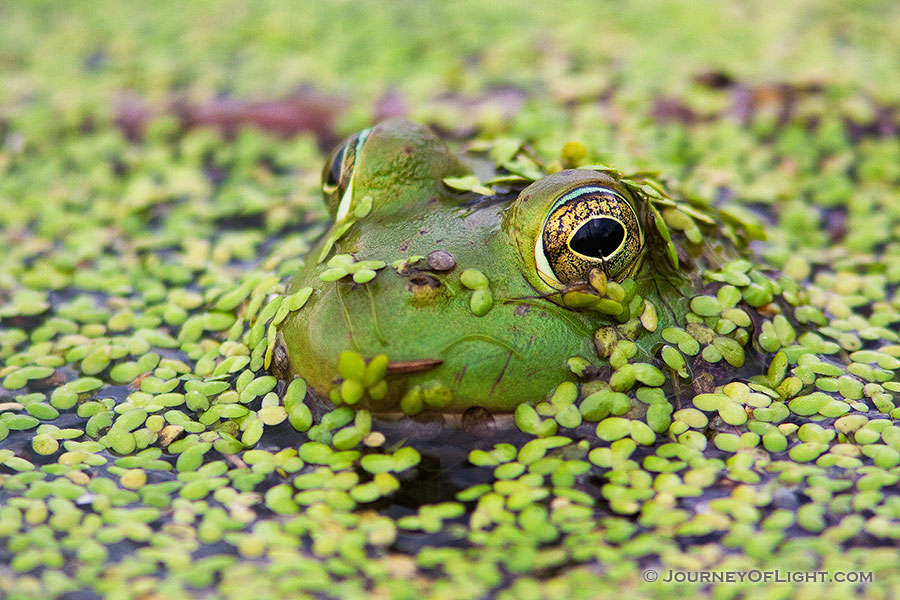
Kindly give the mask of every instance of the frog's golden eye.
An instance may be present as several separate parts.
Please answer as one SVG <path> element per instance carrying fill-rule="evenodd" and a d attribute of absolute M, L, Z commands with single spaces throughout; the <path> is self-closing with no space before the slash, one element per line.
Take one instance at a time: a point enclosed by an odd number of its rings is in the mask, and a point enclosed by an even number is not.
<path fill-rule="evenodd" d="M 368 129 L 351 136 L 342 142 L 338 147 L 333 150 L 324 166 L 322 174 L 322 187 L 326 202 L 332 214 L 340 213 L 340 205 L 345 204 L 349 205 L 350 199 L 349 195 L 355 166 L 360 152 L 369 134 Z"/>
<path fill-rule="evenodd" d="M 634 208 L 622 195 L 606 187 L 587 185 L 570 191 L 556 200 L 549 210 L 541 232 L 536 241 L 535 256 L 539 276 L 547 284 L 554 287 L 585 279 L 590 269 L 601 268 L 611 280 L 622 281 L 634 272 L 639 264 L 644 244 L 644 237 Z"/>

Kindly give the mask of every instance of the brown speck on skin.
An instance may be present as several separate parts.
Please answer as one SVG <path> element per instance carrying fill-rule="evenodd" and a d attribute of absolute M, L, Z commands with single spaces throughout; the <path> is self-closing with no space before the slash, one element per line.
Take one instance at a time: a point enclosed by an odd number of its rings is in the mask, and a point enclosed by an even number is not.
<path fill-rule="evenodd" d="M 527 315 L 530 311 L 531 307 L 526 304 L 520 304 L 516 307 L 514 312 L 516 316 L 520 316 L 521 317 Z"/>
<path fill-rule="evenodd" d="M 424 235 L 428 234 L 428 229 L 421 229 L 419 232 L 420 235 Z"/>
<path fill-rule="evenodd" d="M 461 383 L 464 377 L 468 367 L 468 365 L 464 365 L 462 369 L 458 372 L 455 378 L 456 384 L 458 387 Z"/>
<path fill-rule="evenodd" d="M 427 255 L 428 268 L 433 271 L 443 272 L 452 270 L 456 265 L 454 257 L 448 252 L 444 250 L 436 250 Z"/>
<path fill-rule="evenodd" d="M 418 359 L 409 361 L 396 361 L 388 363 L 387 374 L 393 375 L 398 374 L 405 374 L 421 372 L 429 370 L 443 364 L 443 360 L 439 359 Z"/>
<path fill-rule="evenodd" d="M 399 250 L 402 252 L 406 252 L 409 248 L 411 244 L 411 240 L 407 239 L 400 245 Z"/>

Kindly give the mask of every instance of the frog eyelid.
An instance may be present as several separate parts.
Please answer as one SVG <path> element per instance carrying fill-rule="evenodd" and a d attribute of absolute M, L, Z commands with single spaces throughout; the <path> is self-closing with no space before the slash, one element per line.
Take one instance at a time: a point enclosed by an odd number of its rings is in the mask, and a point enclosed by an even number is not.
<path fill-rule="evenodd" d="M 561 289 L 565 286 L 555 276 L 544 251 L 543 236 L 538 234 L 535 249 L 535 256 L 536 270 L 541 280 L 551 287 L 557 289 Z"/>
<path fill-rule="evenodd" d="M 361 131 L 358 135 L 352 150 L 352 155 L 348 157 L 347 152 L 350 148 L 348 147 L 344 152 L 344 156 L 342 160 L 342 172 L 348 161 L 353 161 L 349 164 L 350 176 L 346 188 L 338 206 L 335 217 L 335 221 L 338 222 L 345 220 L 350 211 L 352 202 L 352 191 L 355 172 L 356 161 L 372 128 Z"/>
<path fill-rule="evenodd" d="M 556 200 L 547 212 L 547 217 L 545 218 L 544 225 L 545 225 L 551 214 L 560 206 L 571 200 L 586 194 L 600 192 L 610 193 L 625 201 L 625 199 L 622 195 L 607 187 L 595 186 L 583 186 L 570 191 Z"/>

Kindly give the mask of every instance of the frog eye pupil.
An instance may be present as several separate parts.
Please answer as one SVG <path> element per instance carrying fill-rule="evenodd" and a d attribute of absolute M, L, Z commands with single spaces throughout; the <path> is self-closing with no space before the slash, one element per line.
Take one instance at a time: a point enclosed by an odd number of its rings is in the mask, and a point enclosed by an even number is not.
<path fill-rule="evenodd" d="M 625 228 L 618 220 L 610 218 L 594 218 L 583 223 L 569 241 L 569 245 L 572 250 L 582 255 L 599 259 L 603 259 L 610 256 L 621 246 L 626 234 Z"/>

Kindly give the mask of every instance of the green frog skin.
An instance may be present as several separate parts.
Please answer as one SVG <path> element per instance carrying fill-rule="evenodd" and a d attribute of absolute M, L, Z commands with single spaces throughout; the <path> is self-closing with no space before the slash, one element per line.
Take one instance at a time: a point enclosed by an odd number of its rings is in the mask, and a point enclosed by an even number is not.
<path fill-rule="evenodd" d="M 751 325 L 737 313 L 738 326 L 719 328 L 710 315 L 692 313 L 691 299 L 707 290 L 710 273 L 739 257 L 747 235 L 739 225 L 728 225 L 712 208 L 691 206 L 660 194 L 642 181 L 609 171 L 586 168 L 559 170 L 530 183 L 508 176 L 487 195 L 452 188 L 446 184 L 485 166 L 467 157 L 457 157 L 427 127 L 393 119 L 351 137 L 335 150 L 322 172 L 325 201 L 334 223 L 290 283 L 289 295 L 309 297 L 279 323 L 274 371 L 284 376 L 301 376 L 317 395 L 378 413 L 434 411 L 457 414 L 476 407 L 495 413 L 513 412 L 519 404 L 545 402 L 562 382 L 620 390 L 664 376 L 668 386 L 683 386 L 702 380 L 718 384 L 743 364 Z M 679 343 L 674 329 L 728 356 L 708 363 Z M 617 375 L 627 363 L 635 373 Z M 715 358 L 716 351 L 704 352 L 704 358 Z"/>

